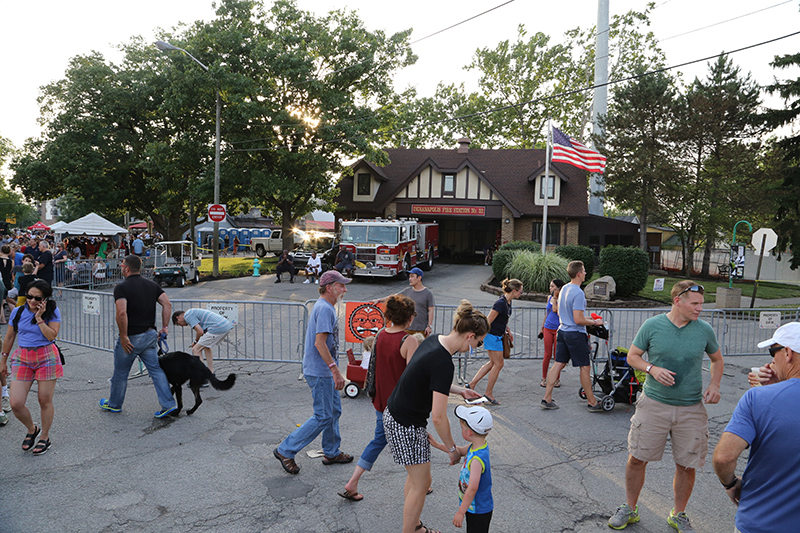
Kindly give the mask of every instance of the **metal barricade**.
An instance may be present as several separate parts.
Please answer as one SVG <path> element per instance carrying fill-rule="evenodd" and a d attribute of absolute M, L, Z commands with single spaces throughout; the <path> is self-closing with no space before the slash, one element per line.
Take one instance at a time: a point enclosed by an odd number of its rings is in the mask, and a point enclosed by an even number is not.
<path fill-rule="evenodd" d="M 120 267 L 122 259 L 110 257 L 106 259 L 91 259 L 71 260 L 65 263 L 56 265 L 56 280 L 66 288 L 91 290 L 97 288 L 114 286 L 123 280 Z M 154 270 L 152 258 L 142 258 L 143 262 L 140 274 L 147 279 L 152 279 Z"/>
<path fill-rule="evenodd" d="M 301 362 L 308 315 L 305 305 L 300 303 L 233 301 L 220 302 L 216 301 L 176 299 L 171 301 L 173 311 L 203 308 L 220 312 L 235 322 L 236 326 L 217 347 L 214 352 L 214 358 L 224 360 L 278 362 Z M 112 352 L 118 336 L 113 293 L 63 288 L 55 288 L 54 293 L 62 318 L 62 323 L 58 338 L 59 342 L 79 345 Z M 170 324 L 168 342 L 172 350 L 189 351 L 189 345 L 194 341 L 196 334 L 191 328 L 175 326 Z M 156 327 L 161 325 L 161 307 L 157 306 Z"/>

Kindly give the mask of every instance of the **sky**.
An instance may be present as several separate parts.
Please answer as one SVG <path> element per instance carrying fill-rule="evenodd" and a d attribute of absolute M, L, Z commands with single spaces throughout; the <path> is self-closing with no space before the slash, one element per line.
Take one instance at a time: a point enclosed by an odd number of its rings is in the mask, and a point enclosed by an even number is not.
<path fill-rule="evenodd" d="M 118 62 L 122 59 L 116 47 L 137 35 L 151 41 L 157 40 L 158 28 L 170 29 L 182 23 L 214 18 L 211 0 L 138 0 L 130 3 L 111 0 L 40 0 L 31 2 L 0 0 L 0 73 L 0 134 L 19 148 L 27 138 L 39 136 L 37 95 L 41 86 L 62 79 L 71 57 L 98 51 L 109 61 Z M 551 43 L 560 41 L 564 32 L 575 27 L 589 28 L 597 23 L 597 0 L 574 0 L 570 2 L 547 2 L 540 0 L 501 0 L 407 0 L 398 3 L 369 0 L 298 0 L 298 7 L 319 14 L 345 8 L 356 11 L 369 30 L 379 29 L 391 34 L 413 27 L 412 42 L 472 17 L 477 17 L 412 46 L 419 58 L 416 64 L 399 72 L 394 82 L 397 91 L 416 85 L 419 96 L 432 96 L 438 83 L 465 83 L 468 90 L 475 90 L 477 73 L 463 70 L 477 48 L 494 47 L 503 40 L 515 38 L 518 24 L 524 24 L 529 34 L 540 31 L 552 37 Z M 651 27 L 666 54 L 668 65 L 675 65 L 756 44 L 800 30 L 799 0 L 655 0 L 656 8 L 651 14 Z M 732 55 L 732 60 L 760 84 L 769 84 L 777 74 L 780 78 L 798 77 L 799 71 L 778 72 L 767 65 L 777 55 L 797 52 L 800 47 L 799 35 Z M 609 0 L 611 15 L 644 9 L 645 0 Z M 706 62 L 680 68 L 685 82 L 706 75 Z M 770 105 L 780 105 L 779 101 L 772 99 Z"/>

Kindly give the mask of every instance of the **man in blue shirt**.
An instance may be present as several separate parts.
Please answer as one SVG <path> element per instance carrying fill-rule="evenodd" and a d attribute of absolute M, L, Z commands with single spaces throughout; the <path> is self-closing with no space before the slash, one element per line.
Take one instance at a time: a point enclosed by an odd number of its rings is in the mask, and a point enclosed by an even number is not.
<path fill-rule="evenodd" d="M 319 297 L 310 313 L 305 341 L 305 350 L 303 360 L 303 375 L 312 392 L 314 413 L 309 419 L 288 436 L 273 452 L 286 472 L 293 474 L 299 473 L 300 469 L 293 458 L 299 451 L 309 444 L 321 433 L 324 456 L 322 462 L 326 465 L 351 462 L 353 457 L 340 451 L 341 436 L 339 430 L 339 418 L 341 414 L 341 400 L 338 392 L 344 388 L 344 379 L 337 366 L 338 348 L 338 321 L 335 305 L 343 298 L 347 291 L 346 284 L 352 281 L 335 270 L 330 270 L 322 274 L 319 280 Z"/>
<path fill-rule="evenodd" d="M 142 255 L 144 251 L 144 243 L 138 234 L 132 244 L 133 253 L 138 256 Z"/>
<path fill-rule="evenodd" d="M 220 343 L 230 331 L 234 328 L 234 324 L 219 314 L 205 309 L 190 309 L 186 311 L 176 311 L 172 316 L 172 321 L 174 325 L 191 327 L 196 333 L 195 341 L 191 344 L 192 352 L 197 357 L 203 356 L 210 371 L 214 374 L 212 348 Z"/>
<path fill-rule="evenodd" d="M 768 348 L 773 362 L 761 368 L 758 378 L 761 385 L 748 390 L 740 400 L 714 451 L 713 464 L 716 473 L 731 500 L 738 508 L 736 515 L 736 531 L 742 533 L 775 532 L 797 532 L 800 510 L 800 456 L 797 452 L 797 445 L 800 438 L 800 412 L 797 408 L 800 399 L 800 323 L 792 322 L 778 328 L 772 338 L 758 344 L 759 348 Z M 749 447 L 747 465 L 741 479 L 735 475 L 738 458 Z"/>
<path fill-rule="evenodd" d="M 603 319 L 594 319 L 585 317 L 586 299 L 581 286 L 586 277 L 586 271 L 584 265 L 581 261 L 573 261 L 568 264 L 567 271 L 570 277 L 570 282 L 561 289 L 558 300 L 558 313 L 560 320 L 560 325 L 557 333 L 555 361 L 548 374 L 545 394 L 539 406 L 543 409 L 559 409 L 552 399 L 554 385 L 567 363 L 571 360 L 574 367 L 578 367 L 580 371 L 580 381 L 588 401 L 588 408 L 590 412 L 602 412 L 602 408 L 592 391 L 592 383 L 589 371 L 590 359 L 590 349 L 585 325 L 602 325 Z"/>

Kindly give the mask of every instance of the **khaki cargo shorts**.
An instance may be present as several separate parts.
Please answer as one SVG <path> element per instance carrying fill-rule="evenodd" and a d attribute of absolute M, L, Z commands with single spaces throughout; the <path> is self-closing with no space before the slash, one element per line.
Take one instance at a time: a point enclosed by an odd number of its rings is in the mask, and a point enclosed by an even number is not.
<path fill-rule="evenodd" d="M 686 468 L 698 469 L 704 465 L 708 449 L 708 415 L 703 403 L 687 406 L 674 406 L 665 404 L 649 398 L 642 392 L 636 403 L 636 410 L 631 419 L 631 426 L 628 438 L 629 453 L 637 459 L 648 462 L 661 460 L 669 435 L 672 443 L 672 454 L 675 463 Z"/>

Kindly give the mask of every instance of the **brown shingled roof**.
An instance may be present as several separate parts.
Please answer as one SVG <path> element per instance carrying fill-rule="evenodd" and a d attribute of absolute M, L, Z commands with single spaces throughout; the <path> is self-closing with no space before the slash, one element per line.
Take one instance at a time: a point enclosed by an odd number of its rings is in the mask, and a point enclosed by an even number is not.
<path fill-rule="evenodd" d="M 456 172 L 468 165 L 479 172 L 500 197 L 503 202 L 516 215 L 542 215 L 542 207 L 534 204 L 534 177 L 544 172 L 545 151 L 541 149 L 506 149 L 492 150 L 472 149 L 465 153 L 459 153 L 453 149 L 401 149 L 385 149 L 390 161 L 388 165 L 379 167 L 363 159 L 351 165 L 355 174 L 360 166 L 367 165 L 373 173 L 380 169 L 379 175 L 382 181 L 374 203 L 369 205 L 352 201 L 353 176 L 344 177 L 339 183 L 340 193 L 336 201 L 346 211 L 374 211 L 380 214 L 406 184 L 431 164 L 436 170 Z M 586 172 L 570 165 L 556 163 L 551 165 L 551 170 L 562 179 L 560 206 L 548 205 L 549 216 L 588 216 L 588 202 Z"/>

